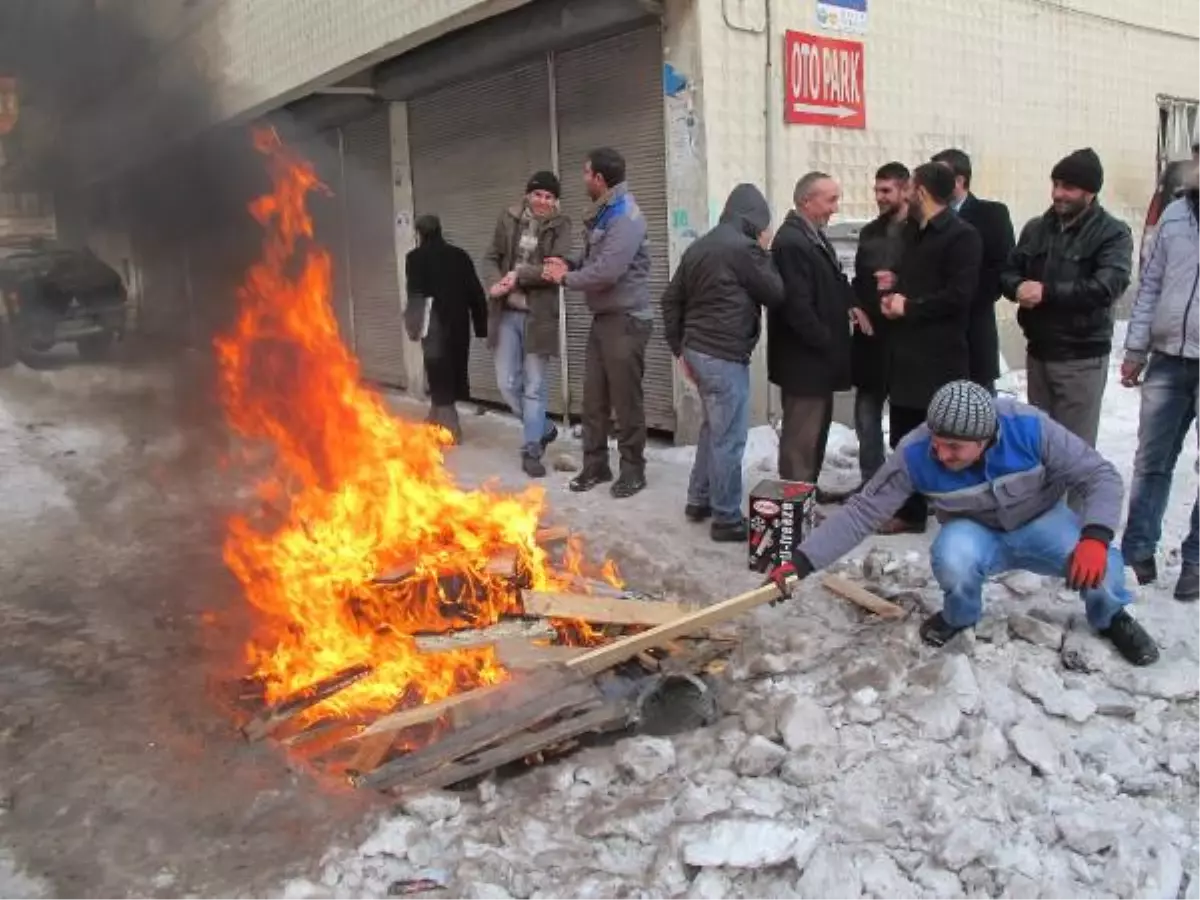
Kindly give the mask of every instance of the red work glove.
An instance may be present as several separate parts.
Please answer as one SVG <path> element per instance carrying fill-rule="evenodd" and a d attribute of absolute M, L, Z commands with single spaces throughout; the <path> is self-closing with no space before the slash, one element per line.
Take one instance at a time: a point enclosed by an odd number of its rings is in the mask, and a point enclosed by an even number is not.
<path fill-rule="evenodd" d="M 1106 573 L 1109 549 L 1106 543 L 1098 539 L 1090 537 L 1083 537 L 1079 541 L 1069 560 L 1067 578 L 1067 587 L 1077 590 L 1098 588 L 1103 581 Z"/>
<path fill-rule="evenodd" d="M 812 565 L 804 555 L 797 553 L 794 561 L 783 562 L 771 570 L 764 584 L 774 584 L 780 592 L 780 599 L 771 602 L 777 603 L 784 599 L 790 599 L 792 595 L 792 588 L 801 580 L 809 575 L 813 570 Z"/>

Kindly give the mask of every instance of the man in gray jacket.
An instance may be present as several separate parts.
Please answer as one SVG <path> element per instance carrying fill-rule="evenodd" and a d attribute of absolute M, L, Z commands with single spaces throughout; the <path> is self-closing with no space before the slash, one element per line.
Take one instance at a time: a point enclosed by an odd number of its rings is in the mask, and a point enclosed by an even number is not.
<path fill-rule="evenodd" d="M 1178 456 L 1197 414 L 1200 343 L 1200 302 L 1197 295 L 1200 266 L 1197 187 L 1194 174 L 1191 187 L 1165 209 L 1142 273 L 1126 336 L 1122 380 L 1126 388 L 1142 384 L 1139 438 L 1122 551 L 1141 585 L 1157 579 L 1155 556 Z M 1182 568 L 1173 594 L 1179 601 L 1194 602 L 1200 598 L 1200 507 L 1193 501 L 1190 530 L 1181 547 Z"/>
<path fill-rule="evenodd" d="M 770 577 L 786 596 L 793 582 L 835 562 L 876 531 L 915 491 L 927 496 L 942 525 L 931 551 L 931 567 L 944 595 L 944 608 L 924 621 L 918 630 L 925 643 L 940 647 L 959 632 L 976 625 L 982 614 L 982 587 L 989 576 L 1020 569 L 1048 576 L 1065 576 L 1069 587 L 1080 590 L 1089 623 L 1133 665 L 1148 665 L 1159 658 L 1156 643 L 1124 608 L 1129 602 L 1121 553 L 1111 545 L 1121 512 L 1123 486 L 1117 470 L 1084 441 L 1040 411 L 1008 399 L 994 400 L 986 389 L 970 381 L 954 381 L 937 390 L 928 408 L 926 423 L 908 434 L 865 488 L 812 533 L 789 562 L 777 568 Z M 1079 516 L 1063 501 L 1069 490 L 1081 499 Z"/>
<path fill-rule="evenodd" d="M 585 248 L 581 260 L 549 259 L 545 266 L 545 278 L 582 292 L 593 317 L 586 350 L 583 407 L 583 470 L 569 485 L 574 492 L 588 491 L 612 478 L 608 452 L 609 423 L 615 411 L 621 474 L 610 490 L 615 498 L 631 497 L 646 487 L 644 454 L 646 439 L 643 385 L 645 351 L 653 326 L 649 287 L 650 262 L 646 221 L 625 182 L 625 160 L 615 149 L 601 148 L 590 152 L 584 166 L 584 184 L 593 206 L 585 216 Z"/>

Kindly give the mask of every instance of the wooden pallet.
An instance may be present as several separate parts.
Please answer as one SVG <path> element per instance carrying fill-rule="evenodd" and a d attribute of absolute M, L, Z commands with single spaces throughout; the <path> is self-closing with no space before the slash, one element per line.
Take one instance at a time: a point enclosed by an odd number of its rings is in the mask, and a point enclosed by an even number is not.
<path fill-rule="evenodd" d="M 243 680 L 230 688 L 247 718 L 242 730 L 248 740 L 272 739 L 292 757 L 317 772 L 347 779 L 353 786 L 402 793 L 449 786 L 523 759 L 540 758 L 589 734 L 627 728 L 637 719 L 644 689 L 672 676 L 696 675 L 731 652 L 737 641 L 715 636 L 711 629 L 779 596 L 775 585 L 766 585 L 703 609 L 608 592 L 592 594 L 536 594 L 526 611 L 545 616 L 568 616 L 622 632 L 612 641 L 593 648 L 568 647 L 526 638 L 498 637 L 484 629 L 476 636 L 455 635 L 453 647 L 492 645 L 511 676 L 503 683 L 482 687 L 429 703 L 395 710 L 368 721 L 327 720 L 299 727 L 300 715 L 370 674 L 370 666 L 359 665 L 338 673 L 278 703 L 265 707 L 253 683 Z M 881 615 L 894 615 L 888 604 L 852 585 L 838 584 L 828 587 Z"/>

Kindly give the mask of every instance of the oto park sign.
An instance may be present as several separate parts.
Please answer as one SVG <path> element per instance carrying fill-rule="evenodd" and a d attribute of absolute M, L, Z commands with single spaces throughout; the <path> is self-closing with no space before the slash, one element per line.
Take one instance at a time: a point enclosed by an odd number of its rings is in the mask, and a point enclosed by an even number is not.
<path fill-rule="evenodd" d="M 862 130 L 866 126 L 864 79 L 864 48 L 862 42 L 826 37 L 802 32 L 788 31 L 785 37 L 785 123 L 819 125 Z"/>

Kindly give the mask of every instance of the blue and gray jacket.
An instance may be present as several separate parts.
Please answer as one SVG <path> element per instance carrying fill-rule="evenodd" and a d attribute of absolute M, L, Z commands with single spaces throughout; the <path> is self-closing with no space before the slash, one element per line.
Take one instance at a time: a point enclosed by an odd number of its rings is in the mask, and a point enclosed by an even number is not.
<path fill-rule="evenodd" d="M 926 495 L 941 522 L 965 517 L 998 531 L 1012 531 L 1030 522 L 1061 502 L 1068 490 L 1074 491 L 1082 501 L 1081 519 L 1086 534 L 1110 542 L 1120 522 L 1124 487 L 1117 469 L 1088 444 L 1036 408 L 1002 398 L 996 401 L 999 434 L 978 465 L 956 473 L 941 465 L 932 452 L 930 431 L 923 425 L 904 438 L 882 468 L 844 507 L 824 522 L 798 548 L 816 570 L 829 566 L 872 534 L 901 508 L 907 497 L 914 492 Z"/>
<path fill-rule="evenodd" d="M 593 315 L 623 313 L 646 319 L 652 318 L 649 281 L 651 264 L 647 234 L 647 223 L 636 201 L 624 182 L 612 188 L 608 197 L 585 221 L 585 245 L 582 257 L 567 274 L 563 284 L 568 288 L 581 291 Z"/>
<path fill-rule="evenodd" d="M 1126 336 L 1125 354 L 1128 359 L 1144 363 L 1152 351 L 1195 360 L 1200 356 L 1200 304 L 1197 299 L 1200 276 L 1200 227 L 1195 199 L 1184 196 L 1171 202 L 1163 213 L 1142 273 Z"/>

